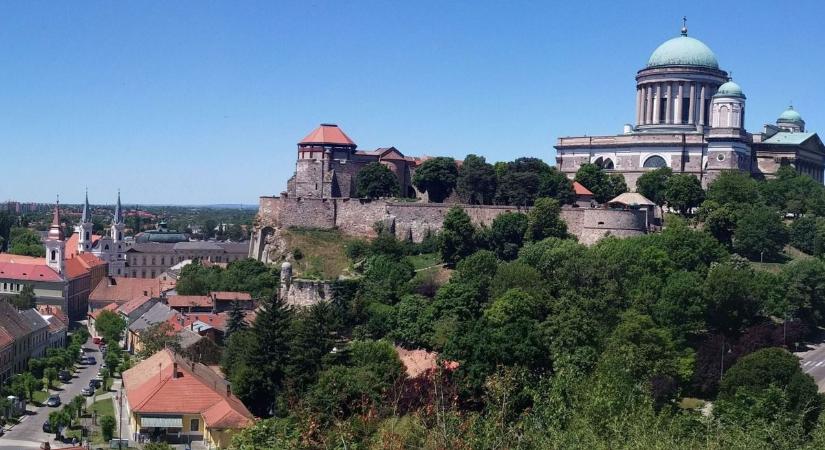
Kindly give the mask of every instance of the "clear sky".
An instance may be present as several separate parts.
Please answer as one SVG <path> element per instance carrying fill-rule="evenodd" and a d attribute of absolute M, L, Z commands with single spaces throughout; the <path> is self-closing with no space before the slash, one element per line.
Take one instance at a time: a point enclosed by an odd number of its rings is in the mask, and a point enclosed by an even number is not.
<path fill-rule="evenodd" d="M 87 185 L 92 203 L 111 203 L 120 187 L 125 203 L 257 203 L 257 196 L 281 193 L 294 167 L 296 142 L 321 122 L 338 123 L 363 150 L 394 145 L 407 155 L 483 155 L 492 161 L 532 155 L 554 163 L 554 142 L 558 136 L 620 133 L 623 124 L 634 121 L 635 75 L 658 44 L 678 34 L 682 15 L 687 15 L 690 34 L 708 44 L 747 95 L 747 126 L 752 132 L 776 118 L 791 100 L 812 130 L 825 132 L 825 25 L 825 2 L 803 1 L 784 3 L 757 1 L 730 2 L 514 1 L 228 1 L 38 2 L 0 2 L 0 200 L 51 201 L 58 191 L 65 202 L 80 202 Z"/>

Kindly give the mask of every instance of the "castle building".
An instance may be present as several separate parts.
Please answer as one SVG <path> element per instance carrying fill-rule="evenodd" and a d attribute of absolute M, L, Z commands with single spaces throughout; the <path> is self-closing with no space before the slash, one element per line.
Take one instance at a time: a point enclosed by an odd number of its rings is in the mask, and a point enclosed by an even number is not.
<path fill-rule="evenodd" d="M 403 196 L 414 197 L 418 195 L 411 182 L 415 169 L 424 159 L 405 156 L 395 147 L 385 147 L 370 151 L 357 151 L 357 145 L 336 124 L 322 124 L 298 143 L 296 169 L 294 175 L 287 181 L 287 195 L 294 198 L 348 198 L 355 197 L 356 189 L 356 178 L 359 171 L 368 164 L 378 162 L 389 168 L 398 178 L 399 188 Z"/>
<path fill-rule="evenodd" d="M 705 186 L 724 170 L 739 170 L 760 178 L 773 176 L 781 165 L 788 165 L 822 183 L 825 166 L 825 146 L 816 133 L 806 132 L 803 118 L 791 107 L 781 114 L 775 124 L 769 124 L 759 133 L 749 133 L 745 128 L 746 97 L 742 89 L 720 66 L 714 52 L 701 41 L 690 36 L 684 24 L 680 35 L 665 42 L 655 49 L 645 66 L 636 74 L 636 126 L 626 125 L 620 135 L 560 137 L 555 146 L 557 151 L 556 162 L 560 170 L 572 178 L 583 163 L 594 163 L 611 172 L 623 174 L 630 189 L 634 189 L 637 178 L 647 171 L 667 166 L 675 173 L 695 174 Z"/>

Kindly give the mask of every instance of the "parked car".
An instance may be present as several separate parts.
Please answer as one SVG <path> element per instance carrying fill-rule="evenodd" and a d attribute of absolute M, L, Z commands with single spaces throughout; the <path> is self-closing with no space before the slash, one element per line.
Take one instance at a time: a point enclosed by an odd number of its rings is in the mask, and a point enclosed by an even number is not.
<path fill-rule="evenodd" d="M 100 388 L 103 386 L 103 382 L 102 378 L 98 377 L 93 378 L 95 379 L 90 380 L 90 385 L 94 386 L 96 388 Z"/>
<path fill-rule="evenodd" d="M 65 383 L 70 381 L 72 377 L 71 373 L 67 370 L 61 370 L 59 373 L 58 377 L 61 381 Z"/>
<path fill-rule="evenodd" d="M 48 420 L 47 420 L 43 423 L 42 427 L 42 431 L 46 433 L 50 433 L 51 431 L 50 424 Z"/>
<path fill-rule="evenodd" d="M 88 386 L 90 387 L 85 387 L 81 390 L 81 394 L 84 396 L 90 396 L 94 395 L 95 389 L 93 386 Z"/>
<path fill-rule="evenodd" d="M 99 336 L 95 336 L 93 339 L 93 343 L 97 345 L 100 345 L 106 342 L 104 338 Z"/>
<path fill-rule="evenodd" d="M 61 405 L 61 400 L 59 396 L 60 395 L 52 395 L 46 400 L 46 405 L 50 407 L 57 407 Z"/>
<path fill-rule="evenodd" d="M 95 357 L 91 356 L 90 356 L 86 358 L 88 366 L 89 365 L 95 365 L 97 362 Z"/>

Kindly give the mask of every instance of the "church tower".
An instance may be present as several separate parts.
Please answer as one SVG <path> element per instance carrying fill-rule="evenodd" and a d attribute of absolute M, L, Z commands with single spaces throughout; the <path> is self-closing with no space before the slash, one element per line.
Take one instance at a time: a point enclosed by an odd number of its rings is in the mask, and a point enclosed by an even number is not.
<path fill-rule="evenodd" d="M 117 203 L 115 209 L 115 211 L 113 215 L 112 226 L 110 230 L 112 240 L 117 244 L 122 242 L 123 238 L 123 233 L 125 226 L 125 224 L 123 220 L 121 202 L 120 196 L 120 192 L 118 191 Z"/>
<path fill-rule="evenodd" d="M 47 238 L 44 242 L 46 249 L 46 255 L 47 265 L 61 275 L 64 275 L 64 265 L 65 247 L 64 234 L 62 230 L 60 222 L 59 199 L 55 206 L 52 223 L 48 232 Z"/>
<path fill-rule="evenodd" d="M 711 126 L 714 128 L 729 128 L 740 129 L 744 128 L 744 124 L 745 102 L 746 98 L 738 84 L 730 80 L 719 87 L 718 92 L 712 97 L 711 118 Z"/>
<path fill-rule="evenodd" d="M 88 192 L 87 190 L 81 217 L 81 221 L 78 228 L 78 236 L 77 251 L 79 254 L 91 251 L 92 243 L 92 238 L 93 224 L 91 218 L 91 212 L 88 200 Z"/>

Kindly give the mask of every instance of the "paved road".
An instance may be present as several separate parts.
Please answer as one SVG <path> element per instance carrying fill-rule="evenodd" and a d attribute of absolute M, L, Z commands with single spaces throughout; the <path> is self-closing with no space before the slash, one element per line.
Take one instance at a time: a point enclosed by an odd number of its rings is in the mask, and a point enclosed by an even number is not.
<path fill-rule="evenodd" d="M 800 362 L 802 370 L 813 377 L 819 389 L 819 392 L 825 392 L 825 344 L 818 344 L 811 347 L 811 350 L 804 352 L 797 353 L 797 355 L 803 359 Z"/>
<path fill-rule="evenodd" d="M 54 440 L 54 433 L 44 433 L 41 426 L 48 418 L 49 413 L 58 408 L 42 407 L 37 407 L 29 405 L 27 414 L 20 423 L 15 426 L 0 438 L 0 450 L 8 450 L 24 448 L 37 448 L 45 441 L 50 442 L 52 448 L 58 448 L 62 445 Z M 84 347 L 88 356 L 94 356 L 98 362 L 93 366 L 80 366 L 70 382 L 65 384 L 57 391 L 51 391 L 60 395 L 61 400 L 64 404 L 81 393 L 82 388 L 88 386 L 89 381 L 96 376 L 102 359 L 98 347 L 89 340 Z"/>

